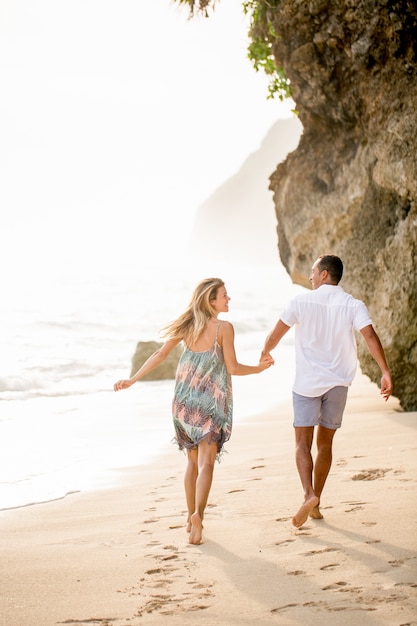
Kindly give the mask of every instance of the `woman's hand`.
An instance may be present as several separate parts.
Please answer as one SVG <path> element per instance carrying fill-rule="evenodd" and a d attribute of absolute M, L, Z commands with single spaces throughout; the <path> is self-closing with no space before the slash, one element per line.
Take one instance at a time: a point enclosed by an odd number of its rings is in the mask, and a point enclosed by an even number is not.
<path fill-rule="evenodd" d="M 128 388 L 133 384 L 133 381 L 130 379 L 125 379 L 117 381 L 114 385 L 114 391 L 116 391 Z"/>
<path fill-rule="evenodd" d="M 268 356 L 264 356 L 259 362 L 260 371 L 263 371 L 275 364 L 274 360 L 269 354 Z"/>
<path fill-rule="evenodd" d="M 262 353 L 259 362 L 261 363 L 265 362 L 269 364 L 270 365 L 274 365 L 275 363 L 274 359 L 270 353 Z"/>

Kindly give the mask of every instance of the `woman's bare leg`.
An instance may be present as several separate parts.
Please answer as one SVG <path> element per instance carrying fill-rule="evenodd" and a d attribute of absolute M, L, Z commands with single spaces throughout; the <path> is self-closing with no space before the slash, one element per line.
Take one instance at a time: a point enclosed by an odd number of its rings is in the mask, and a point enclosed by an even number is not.
<path fill-rule="evenodd" d="M 188 450 L 187 453 L 188 460 L 184 478 L 184 484 L 188 514 L 187 515 L 187 532 L 191 532 L 191 515 L 195 512 L 196 492 L 196 484 L 198 473 L 198 451 L 197 448 Z"/>
<path fill-rule="evenodd" d="M 195 544 L 201 543 L 202 535 L 202 524 L 205 510 L 212 482 L 214 466 L 217 453 L 217 445 L 214 443 L 210 444 L 204 439 L 198 446 L 198 475 L 196 484 L 195 505 L 195 509 L 191 517 L 191 530 L 189 540 L 190 543 Z"/>

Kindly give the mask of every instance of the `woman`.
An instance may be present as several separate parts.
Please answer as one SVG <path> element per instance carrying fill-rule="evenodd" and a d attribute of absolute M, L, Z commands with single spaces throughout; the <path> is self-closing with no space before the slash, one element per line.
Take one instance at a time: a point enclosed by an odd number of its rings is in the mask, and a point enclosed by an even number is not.
<path fill-rule="evenodd" d="M 234 343 L 234 328 L 230 322 L 217 320 L 218 314 L 228 312 L 229 298 L 223 281 L 218 278 L 209 278 L 200 282 L 195 289 L 188 307 L 184 313 L 162 329 L 166 341 L 159 350 L 153 353 L 130 379 L 118 381 L 114 386 L 115 391 L 127 388 L 142 378 L 166 359 L 171 350 L 180 342 L 184 342 L 184 350 L 178 364 L 173 402 L 173 418 L 176 438 L 179 448 L 187 450 L 188 461 L 184 481 L 188 513 L 187 528 L 190 544 L 201 544 L 203 518 L 212 482 L 214 463 L 222 451 L 224 443 L 230 439 L 232 424 L 232 392 L 231 375 L 246 375 L 258 373 L 270 367 L 274 361 L 270 356 L 255 366 L 240 364 L 236 358 Z"/>

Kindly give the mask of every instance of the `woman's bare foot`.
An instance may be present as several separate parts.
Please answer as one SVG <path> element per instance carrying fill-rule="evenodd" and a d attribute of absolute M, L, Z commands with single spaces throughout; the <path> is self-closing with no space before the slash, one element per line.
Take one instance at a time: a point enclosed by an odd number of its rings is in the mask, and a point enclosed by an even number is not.
<path fill-rule="evenodd" d="M 312 519 L 323 519 L 323 516 L 320 511 L 319 506 L 320 505 L 317 505 L 310 510 L 309 515 Z"/>
<path fill-rule="evenodd" d="M 318 507 L 319 501 L 317 496 L 313 495 L 305 500 L 304 502 L 292 519 L 292 523 L 296 528 L 300 528 L 307 520 L 310 513 L 315 507 Z"/>
<path fill-rule="evenodd" d="M 187 520 L 186 528 L 186 532 L 189 533 L 191 532 L 192 524 L 190 519 Z M 202 524 L 201 528 L 203 529 L 204 527 Z"/>
<path fill-rule="evenodd" d="M 189 544 L 200 544 L 202 539 L 202 521 L 198 513 L 196 512 L 192 514 L 190 519 L 191 525 L 191 529 L 189 539 Z"/>

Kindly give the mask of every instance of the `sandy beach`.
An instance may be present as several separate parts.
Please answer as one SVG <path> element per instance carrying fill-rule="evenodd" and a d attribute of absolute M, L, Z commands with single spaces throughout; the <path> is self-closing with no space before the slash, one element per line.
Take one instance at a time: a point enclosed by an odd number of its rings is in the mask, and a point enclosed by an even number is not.
<path fill-rule="evenodd" d="M 343 426 L 335 438 L 333 465 L 322 500 L 323 520 L 310 520 L 298 531 L 290 523 L 303 498 L 294 460 L 291 401 L 235 425 L 227 453 L 217 466 L 204 525 L 203 544 L 196 546 L 187 543 L 182 479 L 186 458 L 170 445 L 163 456 L 150 465 L 126 471 L 117 487 L 97 492 L 75 494 L 55 502 L 0 512 L 1 558 L 0 626 L 53 626 L 60 624 L 83 626 L 136 626 L 149 624 L 226 626 L 281 625 L 355 624 L 401 626 L 417 624 L 417 431 L 417 413 L 403 413 L 395 397 L 384 403 L 376 386 L 359 373 L 349 393 Z"/>

